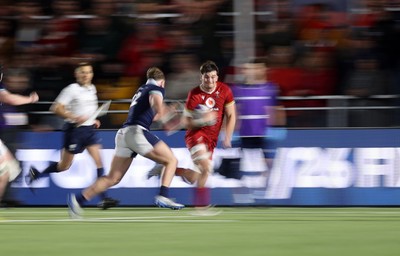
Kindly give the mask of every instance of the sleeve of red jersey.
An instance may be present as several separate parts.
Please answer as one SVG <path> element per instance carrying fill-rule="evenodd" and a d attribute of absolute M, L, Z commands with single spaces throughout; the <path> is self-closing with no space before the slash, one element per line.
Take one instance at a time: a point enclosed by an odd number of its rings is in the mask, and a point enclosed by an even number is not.
<path fill-rule="evenodd" d="M 224 105 L 225 107 L 231 105 L 235 103 L 234 97 L 231 89 L 229 86 L 225 85 L 224 88 L 224 89 L 226 93 L 225 103 Z"/>
<path fill-rule="evenodd" d="M 187 98 L 185 105 L 185 109 L 189 110 L 191 111 L 195 109 L 198 103 L 197 102 L 193 97 L 193 95 L 192 91 L 190 91 Z"/>

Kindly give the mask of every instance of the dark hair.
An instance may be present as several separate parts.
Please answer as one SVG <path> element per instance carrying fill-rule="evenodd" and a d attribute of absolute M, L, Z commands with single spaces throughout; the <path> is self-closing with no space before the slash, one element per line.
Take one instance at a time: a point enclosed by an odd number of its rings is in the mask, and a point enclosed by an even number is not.
<path fill-rule="evenodd" d="M 203 74 L 208 73 L 214 71 L 216 71 L 218 75 L 219 71 L 219 70 L 217 66 L 214 61 L 209 60 L 205 62 L 200 66 L 200 73 Z"/>
<path fill-rule="evenodd" d="M 146 74 L 147 78 L 148 79 L 161 80 L 165 80 L 165 76 L 164 73 L 158 68 L 156 67 L 152 67 L 148 69 Z"/>
<path fill-rule="evenodd" d="M 89 66 L 93 67 L 91 63 L 87 62 L 81 62 L 77 64 L 75 68 L 75 70 L 76 70 L 82 67 Z"/>
<path fill-rule="evenodd" d="M 264 56 L 262 57 L 254 57 L 249 59 L 248 62 L 248 63 L 253 64 L 265 64 L 267 67 L 269 63 L 269 61 L 268 57 Z"/>

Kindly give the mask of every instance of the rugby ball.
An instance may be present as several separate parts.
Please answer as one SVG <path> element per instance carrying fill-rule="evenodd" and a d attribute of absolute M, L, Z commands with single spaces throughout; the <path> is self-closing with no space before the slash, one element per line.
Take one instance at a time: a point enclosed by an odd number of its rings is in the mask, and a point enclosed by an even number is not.
<path fill-rule="evenodd" d="M 204 114 L 205 113 L 209 112 L 211 109 L 205 105 L 204 104 L 200 104 L 196 106 L 193 112 L 193 118 L 195 119 L 202 118 Z"/>

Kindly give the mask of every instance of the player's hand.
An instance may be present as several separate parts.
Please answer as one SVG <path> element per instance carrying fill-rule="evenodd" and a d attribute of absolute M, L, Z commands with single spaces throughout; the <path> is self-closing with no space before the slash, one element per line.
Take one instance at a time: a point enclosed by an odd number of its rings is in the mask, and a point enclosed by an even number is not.
<path fill-rule="evenodd" d="M 101 125 L 101 124 L 100 120 L 96 119 L 94 122 L 94 126 L 97 130 Z"/>
<path fill-rule="evenodd" d="M 217 121 L 217 113 L 213 111 L 208 111 L 210 112 L 205 112 L 202 117 L 202 118 L 204 122 L 207 126 L 211 126 L 215 124 Z"/>
<path fill-rule="evenodd" d="M 30 102 L 33 103 L 37 102 L 39 99 L 39 97 L 37 93 L 35 92 L 31 92 L 33 93 L 30 93 L 29 99 L 30 97 Z"/>
<path fill-rule="evenodd" d="M 232 144 L 230 139 L 229 138 L 225 138 L 222 143 L 223 148 L 232 148 Z"/>

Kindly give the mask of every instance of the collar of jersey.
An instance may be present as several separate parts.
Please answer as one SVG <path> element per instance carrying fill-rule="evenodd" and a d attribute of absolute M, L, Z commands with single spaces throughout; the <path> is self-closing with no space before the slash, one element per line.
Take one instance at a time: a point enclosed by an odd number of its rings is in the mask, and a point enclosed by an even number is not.
<path fill-rule="evenodd" d="M 155 79 L 150 78 L 150 80 L 149 78 L 146 82 L 146 84 L 153 84 L 158 86 L 158 85 Z"/>

